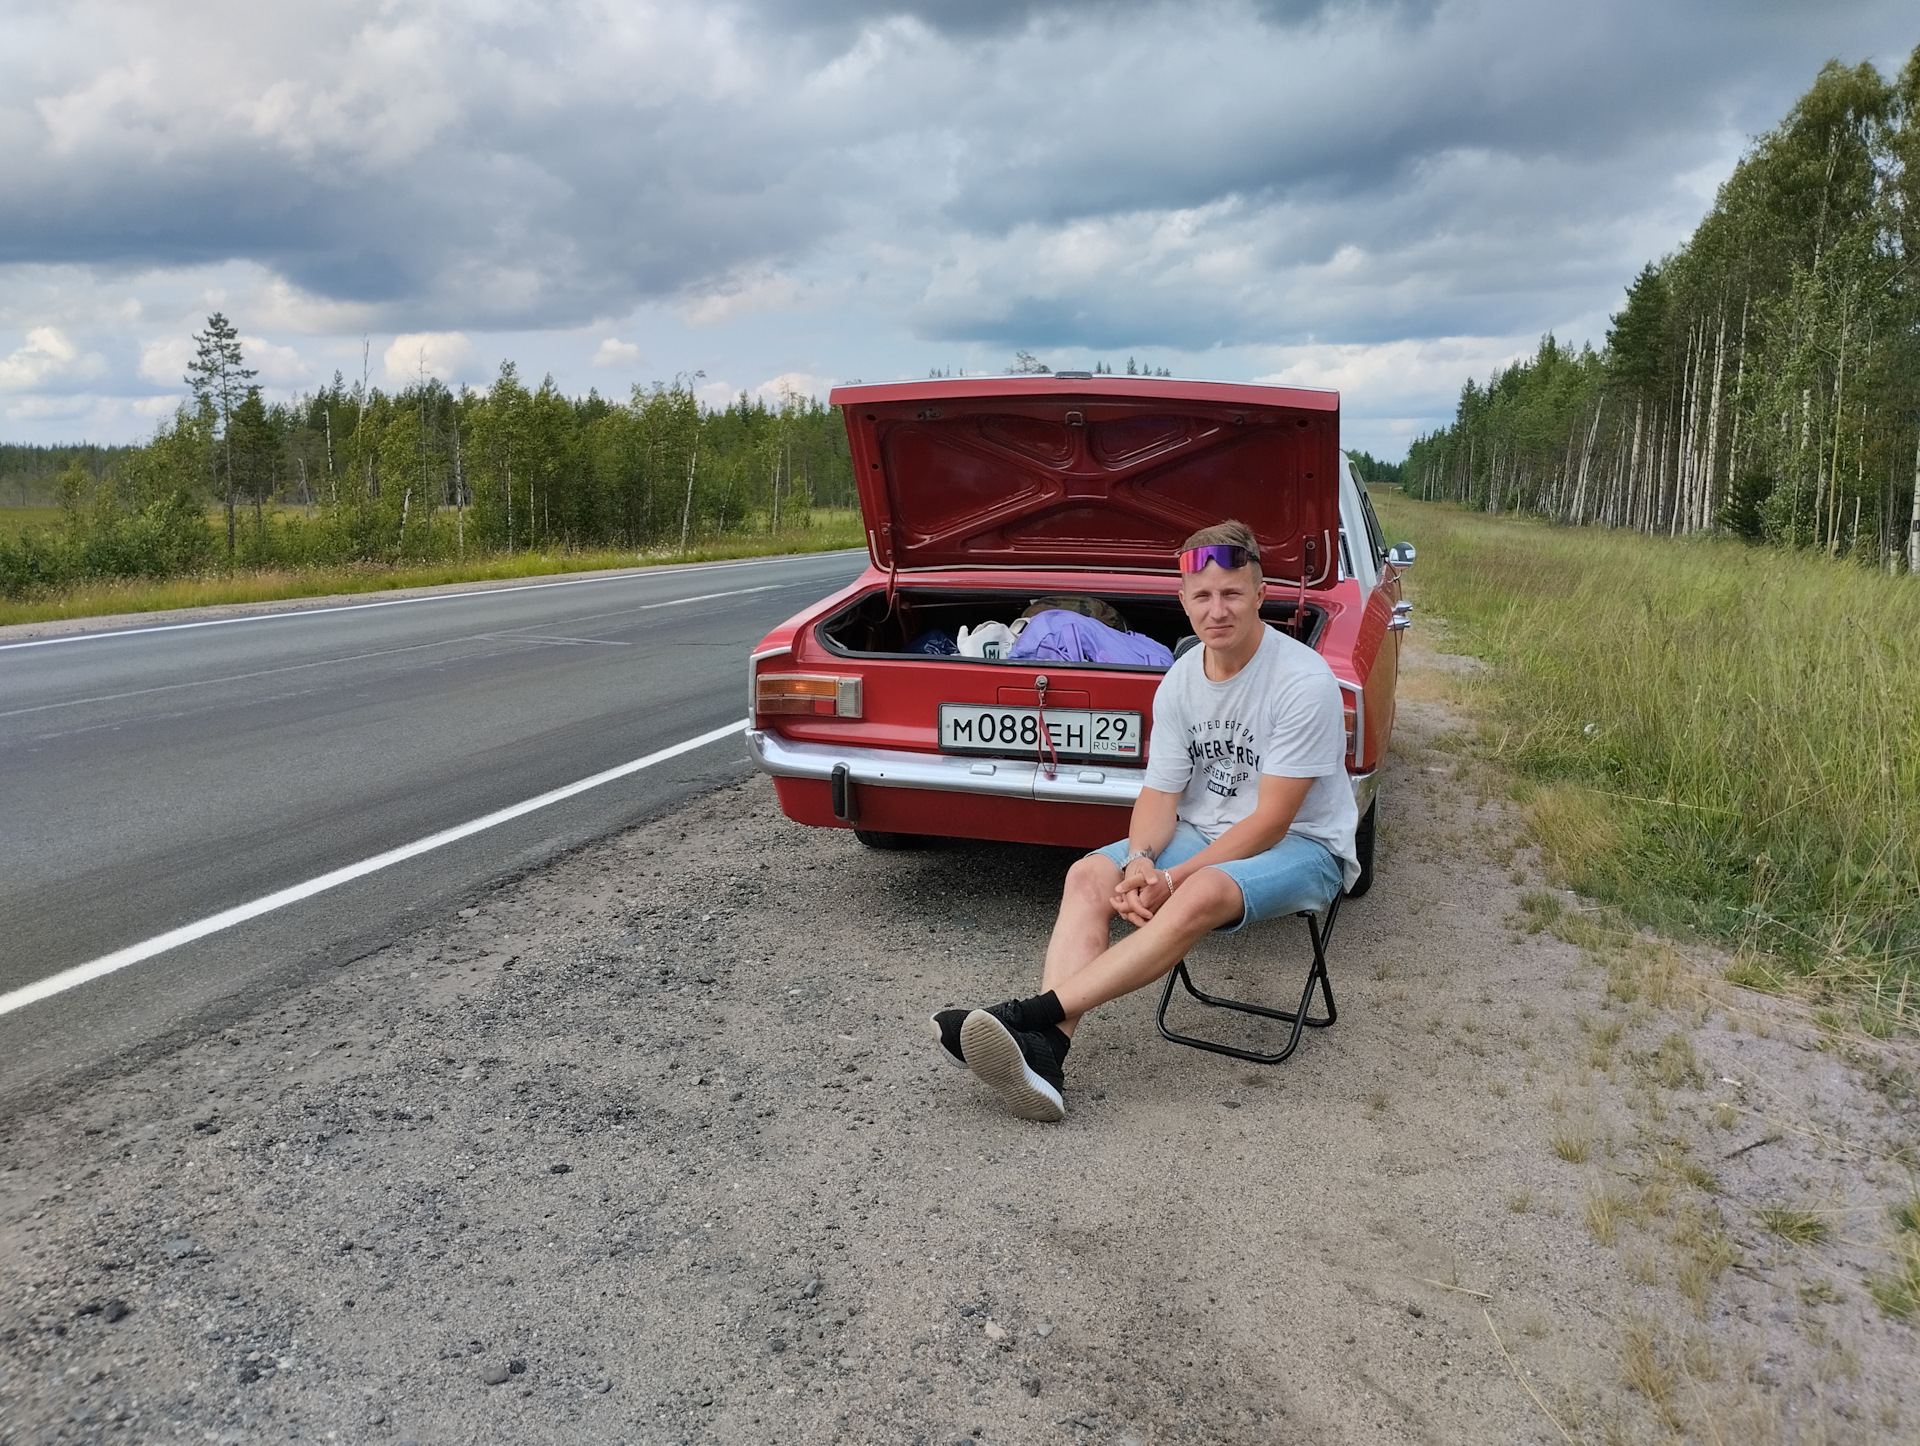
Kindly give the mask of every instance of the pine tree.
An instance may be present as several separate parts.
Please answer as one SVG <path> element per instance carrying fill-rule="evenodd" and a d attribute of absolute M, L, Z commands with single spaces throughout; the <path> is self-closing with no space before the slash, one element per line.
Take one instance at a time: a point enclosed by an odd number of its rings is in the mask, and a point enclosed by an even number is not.
<path fill-rule="evenodd" d="M 193 335 L 197 354 L 189 363 L 184 379 L 191 389 L 198 406 L 213 417 L 216 428 L 217 458 L 224 460 L 225 484 L 224 490 L 229 561 L 235 556 L 235 493 L 232 427 L 234 414 L 246 396 L 256 370 L 246 368 L 237 330 L 220 311 L 208 316 L 206 331 Z"/>

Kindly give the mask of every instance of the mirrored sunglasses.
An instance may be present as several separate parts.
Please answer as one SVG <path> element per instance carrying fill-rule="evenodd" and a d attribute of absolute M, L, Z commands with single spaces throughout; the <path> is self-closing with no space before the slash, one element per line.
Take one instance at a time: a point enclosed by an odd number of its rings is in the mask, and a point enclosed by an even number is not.
<path fill-rule="evenodd" d="M 1237 570 L 1247 565 L 1250 555 L 1249 550 L 1241 546 L 1214 544 L 1187 549 L 1179 555 L 1179 568 L 1182 573 L 1200 573 L 1210 564 L 1215 564 L 1228 571 Z"/>

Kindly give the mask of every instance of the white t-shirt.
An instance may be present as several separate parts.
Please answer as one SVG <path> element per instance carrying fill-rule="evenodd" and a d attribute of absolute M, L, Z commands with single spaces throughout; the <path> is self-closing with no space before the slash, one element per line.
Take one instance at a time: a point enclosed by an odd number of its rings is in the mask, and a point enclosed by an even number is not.
<path fill-rule="evenodd" d="M 1205 676 L 1203 647 L 1192 648 L 1169 668 L 1155 694 L 1146 786 L 1180 796 L 1177 814 L 1212 841 L 1255 810 L 1260 775 L 1314 779 L 1288 831 L 1321 842 L 1343 865 L 1343 887 L 1351 887 L 1360 872 L 1355 849 L 1357 810 L 1345 766 L 1346 740 L 1340 689 L 1327 662 L 1305 645 L 1267 626 L 1254 656 L 1233 678 L 1217 683 Z"/>

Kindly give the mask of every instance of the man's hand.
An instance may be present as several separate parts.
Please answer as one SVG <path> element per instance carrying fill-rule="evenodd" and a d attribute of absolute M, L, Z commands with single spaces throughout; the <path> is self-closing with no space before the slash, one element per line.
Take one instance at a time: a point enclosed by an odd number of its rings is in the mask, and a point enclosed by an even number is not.
<path fill-rule="evenodd" d="M 1111 906 L 1118 915 L 1137 926 L 1145 925 L 1171 896 L 1166 875 L 1146 859 L 1136 859 L 1128 867 L 1111 900 Z"/>

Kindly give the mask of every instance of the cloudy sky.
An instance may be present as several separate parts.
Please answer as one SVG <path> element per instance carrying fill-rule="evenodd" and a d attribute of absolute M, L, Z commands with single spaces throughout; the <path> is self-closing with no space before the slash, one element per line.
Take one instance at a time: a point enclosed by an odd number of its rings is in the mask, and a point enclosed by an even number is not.
<path fill-rule="evenodd" d="M 216 307 L 235 320 L 264 385 L 283 396 L 343 374 L 391 387 L 420 375 L 484 386 L 505 357 L 576 392 L 697 374 L 705 397 L 1005 367 L 1022 347 L 1058 367 L 1139 361 L 1188 376 L 1281 380 L 1341 389 L 1348 443 L 1391 457 L 1448 414 L 1462 380 L 1527 351 L 1542 331 L 1598 342 L 1632 272 L 1686 237 L 1751 135 L 1775 123 L 1829 56 L 1895 69 L 1920 36 L 1913 0 L 1238 0 L 1026 2 L 1019 0 L 333 0 L 321 6 L 230 0 L 0 0 L 0 441 L 141 440 L 178 400 L 192 333 Z"/>

